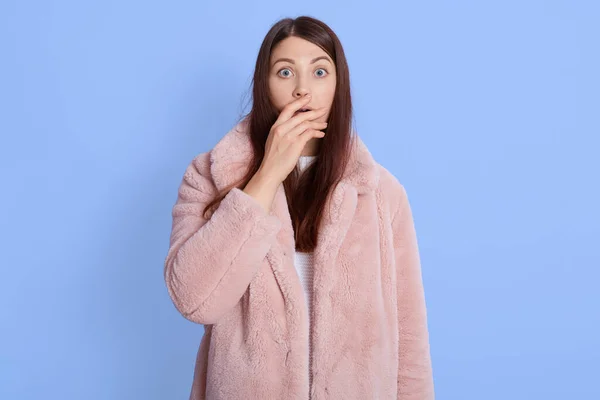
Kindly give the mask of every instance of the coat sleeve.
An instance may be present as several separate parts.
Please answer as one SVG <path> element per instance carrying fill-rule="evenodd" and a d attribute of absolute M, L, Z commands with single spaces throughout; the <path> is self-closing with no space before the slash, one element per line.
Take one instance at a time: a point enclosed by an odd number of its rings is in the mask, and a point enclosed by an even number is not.
<path fill-rule="evenodd" d="M 213 214 L 206 219 L 202 215 L 203 208 L 216 196 L 216 190 L 208 172 L 207 163 L 206 153 L 195 158 L 187 168 L 179 188 L 176 202 L 172 210 L 172 230 L 170 236 L 170 244 L 164 265 L 164 277 L 169 295 L 178 311 L 188 320 L 201 324 L 214 324 L 233 307 L 238 303 L 253 278 L 274 241 L 281 224 L 278 218 L 267 213 L 255 199 L 238 188 L 234 188 L 227 194 Z"/>
<path fill-rule="evenodd" d="M 434 392 L 426 308 L 417 238 L 411 209 L 405 189 L 400 184 L 400 196 L 398 208 L 393 217 L 392 221 L 395 262 L 397 270 L 398 318 L 399 340 L 398 399 L 405 400 L 434 400 Z"/>

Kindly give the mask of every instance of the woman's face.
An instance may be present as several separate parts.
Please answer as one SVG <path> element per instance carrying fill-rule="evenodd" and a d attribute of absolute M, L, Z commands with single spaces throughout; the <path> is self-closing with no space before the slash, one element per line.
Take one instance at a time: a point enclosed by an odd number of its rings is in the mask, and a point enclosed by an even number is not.
<path fill-rule="evenodd" d="M 327 113 L 323 116 L 318 118 L 317 121 L 327 121 L 333 100 L 336 86 L 336 71 L 333 62 L 326 52 L 316 45 L 306 40 L 292 36 L 283 40 L 273 49 L 270 60 L 269 87 L 271 101 L 279 113 L 288 104 L 309 92 L 313 97 L 305 107 L 313 109 L 327 107 Z"/>

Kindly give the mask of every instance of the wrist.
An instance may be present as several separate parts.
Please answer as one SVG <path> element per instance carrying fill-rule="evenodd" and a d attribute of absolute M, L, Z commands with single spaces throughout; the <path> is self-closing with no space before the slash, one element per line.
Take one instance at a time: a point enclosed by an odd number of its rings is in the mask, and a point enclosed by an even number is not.
<path fill-rule="evenodd" d="M 276 189 L 279 185 L 282 182 L 277 178 L 273 175 L 273 174 L 266 171 L 261 168 L 259 168 L 255 175 L 256 180 L 263 186 L 263 185 L 271 188 Z"/>

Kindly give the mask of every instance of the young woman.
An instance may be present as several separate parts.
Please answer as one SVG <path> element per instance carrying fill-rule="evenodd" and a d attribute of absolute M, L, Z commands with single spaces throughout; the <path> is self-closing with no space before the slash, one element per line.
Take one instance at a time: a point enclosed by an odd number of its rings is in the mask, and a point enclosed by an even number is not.
<path fill-rule="evenodd" d="M 416 235 L 406 190 L 390 172 L 376 162 L 351 126 L 352 110 L 348 67 L 341 44 L 333 31 L 325 23 L 309 17 L 281 20 L 270 29 L 259 51 L 253 81 L 253 105 L 250 113 L 219 141 L 211 151 L 197 155 L 185 172 L 174 207 L 170 246 L 165 263 L 165 281 L 173 303 L 185 318 L 205 326 L 196 361 L 191 399 L 228 400 L 305 399 L 403 399 L 426 400 L 434 398 L 425 300 Z"/>

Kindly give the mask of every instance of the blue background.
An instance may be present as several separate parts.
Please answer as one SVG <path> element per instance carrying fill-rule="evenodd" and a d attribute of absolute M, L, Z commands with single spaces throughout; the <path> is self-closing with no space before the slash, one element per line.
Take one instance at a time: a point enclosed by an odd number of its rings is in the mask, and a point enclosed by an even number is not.
<path fill-rule="evenodd" d="M 187 399 L 202 328 L 182 318 L 170 302 L 163 279 L 163 263 L 168 247 L 172 208 L 185 167 L 197 153 L 208 151 L 233 125 L 251 101 L 249 87 L 258 47 L 269 28 L 278 18 L 308 14 L 327 22 L 341 38 L 349 61 L 358 132 L 378 161 L 394 173 L 407 189 L 415 217 L 425 281 L 437 398 L 442 400 L 599 399 L 600 352 L 599 316 L 600 242 L 599 138 L 600 84 L 600 6 L 595 1 L 441 1 L 397 2 L 307 1 L 298 6 L 292 2 L 110 1 L 1 1 L 0 5 L 0 86 L 2 271 L 0 354 L 0 399 Z"/>

